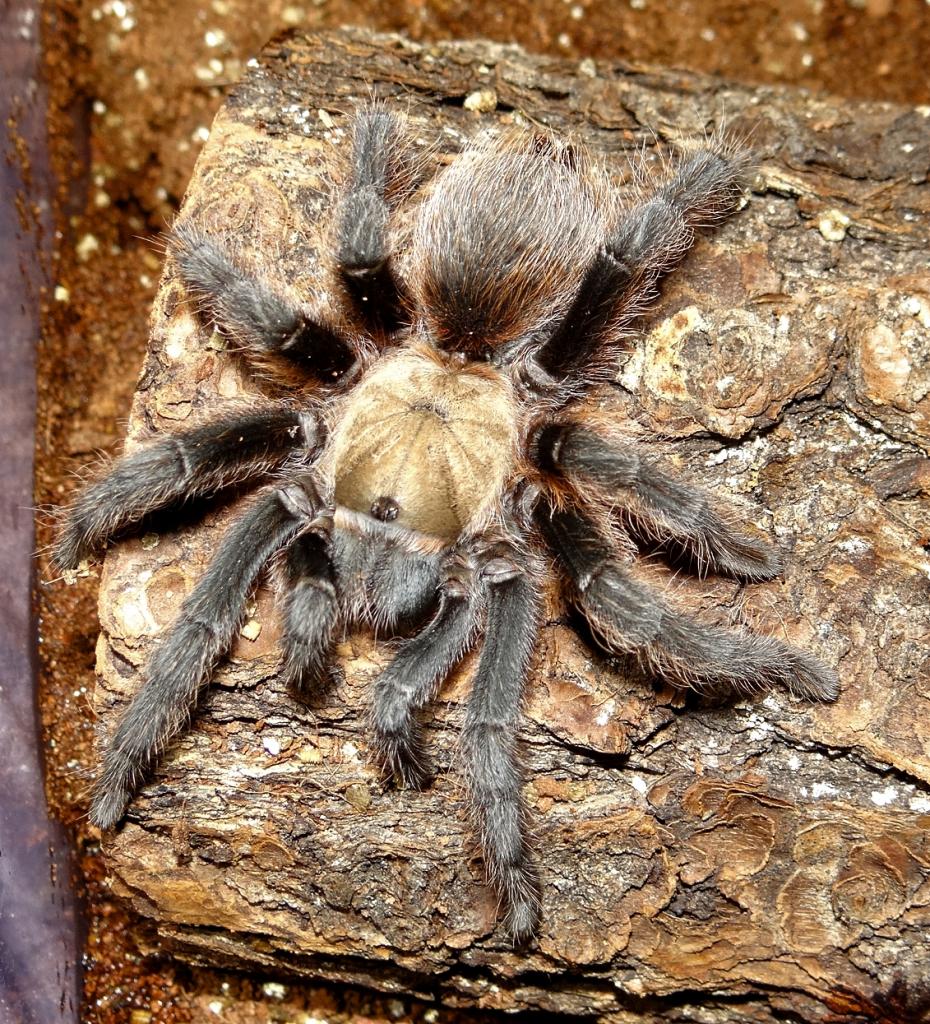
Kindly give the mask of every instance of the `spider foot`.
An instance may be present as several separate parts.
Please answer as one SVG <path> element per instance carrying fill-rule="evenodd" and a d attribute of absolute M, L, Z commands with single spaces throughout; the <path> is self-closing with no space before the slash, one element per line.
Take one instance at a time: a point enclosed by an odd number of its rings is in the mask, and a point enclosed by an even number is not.
<path fill-rule="evenodd" d="M 786 675 L 785 684 L 791 694 L 814 701 L 833 702 L 838 699 L 840 692 L 839 678 L 836 672 L 813 655 L 796 648 L 788 648 L 790 657 L 786 659 Z"/>
<path fill-rule="evenodd" d="M 524 859 L 521 863 L 510 865 L 503 869 L 500 887 L 506 901 L 503 924 L 515 947 L 525 947 L 534 939 L 541 917 L 541 900 L 535 867 L 530 860 Z"/>
<path fill-rule="evenodd" d="M 132 794 L 132 790 L 127 777 L 117 776 L 105 768 L 95 785 L 88 815 L 90 822 L 103 830 L 109 829 L 116 825 L 124 816 Z"/>
<path fill-rule="evenodd" d="M 434 775 L 419 739 L 408 732 L 377 730 L 375 740 L 376 756 L 385 780 L 392 780 L 399 788 L 421 790 L 428 788 L 433 781 Z"/>
<path fill-rule="evenodd" d="M 284 683 L 290 695 L 302 703 L 306 703 L 332 680 L 332 671 L 315 660 L 317 652 L 308 645 L 302 649 L 298 647 L 289 649 L 279 664 L 278 673 L 280 678 Z"/>

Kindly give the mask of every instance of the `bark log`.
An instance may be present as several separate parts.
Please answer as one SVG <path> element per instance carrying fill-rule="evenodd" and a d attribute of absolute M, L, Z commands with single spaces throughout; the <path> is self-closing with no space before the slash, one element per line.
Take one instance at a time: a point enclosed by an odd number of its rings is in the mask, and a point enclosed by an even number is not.
<path fill-rule="evenodd" d="M 483 42 L 422 46 L 356 30 L 272 42 L 218 115 L 190 186 L 185 212 L 226 227 L 269 275 L 298 289 L 310 285 L 326 221 L 325 181 L 348 109 L 371 92 L 401 105 L 449 153 L 487 122 L 535 121 L 578 134 L 620 174 L 632 150 L 703 130 L 725 112 L 731 131 L 750 131 L 759 162 L 749 206 L 692 253 L 648 317 L 602 407 L 677 440 L 673 459 L 712 489 L 749 498 L 748 514 L 772 528 L 789 566 L 778 582 L 746 589 L 718 579 L 676 584 L 679 598 L 709 614 L 746 616 L 838 665 L 844 693 L 834 706 L 809 706 L 780 692 L 720 706 L 686 701 L 584 645 L 556 594 L 551 597 L 528 694 L 524 737 L 527 783 L 543 877 L 545 916 L 536 947 L 515 953 L 495 926 L 495 905 L 471 846 L 454 750 L 470 666 L 449 679 L 426 721 L 439 778 L 426 793 L 383 791 L 366 757 L 367 688 L 389 653 L 385 645 L 354 635 L 339 645 L 338 679 L 308 707 L 292 700 L 276 677 L 277 616 L 270 590 L 260 590 L 233 655 L 218 673 L 190 732 L 171 749 L 118 832 L 105 838 L 114 889 L 152 920 L 168 947 L 191 961 L 290 972 L 442 998 L 457 1005 L 609 1015 L 616 1020 L 824 1020 L 858 1012 L 902 1020 L 930 972 L 925 930 L 930 920 L 930 680 L 927 673 L 930 374 L 929 186 L 930 110 L 835 101 L 779 88 L 747 88 L 694 74 L 621 65 L 562 62 Z M 102 736 L 112 730 L 159 632 L 173 619 L 236 508 L 235 503 L 116 546 L 103 569 L 97 701 Z M 151 347 L 133 409 L 129 443 L 209 416 L 219 403 L 261 390 L 192 316 L 168 265 L 153 315 Z"/>

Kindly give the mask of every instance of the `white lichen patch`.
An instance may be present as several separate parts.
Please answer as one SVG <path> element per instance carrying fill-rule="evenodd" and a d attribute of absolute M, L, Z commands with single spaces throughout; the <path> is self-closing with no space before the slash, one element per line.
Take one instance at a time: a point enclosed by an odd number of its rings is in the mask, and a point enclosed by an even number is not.
<path fill-rule="evenodd" d="M 144 589 L 134 587 L 127 590 L 120 600 L 115 604 L 114 615 L 124 637 L 133 638 L 156 634 L 160 629 L 149 607 L 147 596 Z"/>
<path fill-rule="evenodd" d="M 906 328 L 900 333 L 887 322 L 878 322 L 863 333 L 860 351 L 862 381 L 868 398 L 877 405 L 892 406 L 907 410 L 912 410 L 914 399 L 921 396 L 912 393 L 915 389 L 913 383 L 920 390 L 918 379 L 914 372 L 910 342 L 914 342 L 915 350 L 920 347 L 911 336 L 914 331 Z"/>
<path fill-rule="evenodd" d="M 241 626 L 240 634 L 246 639 L 253 642 L 260 636 L 262 629 L 262 624 L 258 619 L 251 618 Z"/>
<path fill-rule="evenodd" d="M 608 724 L 616 706 L 616 702 L 611 698 L 605 702 L 595 719 L 596 725 L 604 727 Z"/>
<path fill-rule="evenodd" d="M 661 343 L 669 345 L 676 345 L 683 339 L 698 330 L 709 330 L 710 326 L 701 309 L 695 305 L 691 305 L 676 312 L 674 316 L 665 319 L 654 328 L 650 336 L 654 338 Z"/>
<path fill-rule="evenodd" d="M 828 782 L 816 782 L 811 788 L 811 796 L 816 799 L 823 797 L 828 797 L 837 795 L 839 791 L 835 786 Z"/>
<path fill-rule="evenodd" d="M 904 297 L 901 306 L 902 310 L 905 314 L 916 318 L 923 327 L 930 329 L 930 303 L 924 296 L 909 295 Z"/>
<path fill-rule="evenodd" d="M 186 311 L 181 311 L 171 321 L 166 332 L 166 339 L 164 349 L 165 356 L 172 361 L 177 361 L 183 358 L 188 348 L 189 340 L 196 332 L 196 324 L 190 313 Z"/>
<path fill-rule="evenodd" d="M 697 331 L 710 332 L 712 328 L 699 307 L 692 305 L 677 311 L 674 315 L 659 322 L 649 333 L 639 355 L 630 360 L 621 379 L 625 385 L 635 389 L 641 384 L 668 400 L 675 401 L 680 398 L 681 382 L 680 378 L 681 364 L 680 353 L 686 339 Z"/>
<path fill-rule="evenodd" d="M 492 89 L 484 89 L 474 91 L 464 98 L 463 106 L 466 110 L 483 113 L 492 112 L 497 108 L 498 98 L 496 91 Z"/>
<path fill-rule="evenodd" d="M 363 759 L 360 754 L 358 746 L 353 741 L 347 741 L 341 745 L 340 750 L 343 761 L 352 763 L 363 764 Z"/>
<path fill-rule="evenodd" d="M 281 745 L 279 740 L 273 736 L 265 736 L 262 740 L 263 747 L 269 755 L 275 757 L 279 755 L 281 751 Z"/>
<path fill-rule="evenodd" d="M 243 389 L 243 378 L 239 366 L 233 362 L 227 362 L 223 366 L 217 382 L 217 392 L 221 397 L 233 399 L 241 396 Z"/>
<path fill-rule="evenodd" d="M 763 354 L 772 348 L 773 334 L 777 351 L 786 347 L 785 337 L 797 333 L 797 324 L 787 314 L 775 319 L 746 309 L 705 310 L 694 304 L 680 309 L 654 326 L 647 334 L 640 359 L 631 360 L 624 369 L 623 385 L 642 392 L 653 416 L 663 423 L 674 422 L 676 433 L 694 431 L 699 424 L 730 437 L 742 437 L 755 418 L 771 406 L 774 393 L 794 393 L 782 379 L 800 375 L 799 388 L 814 371 L 796 361 L 765 373 L 757 369 L 755 353 Z M 719 355 L 710 363 L 706 353 L 715 348 Z M 792 344 L 804 346 L 803 340 Z"/>
<path fill-rule="evenodd" d="M 724 464 L 733 471 L 728 477 L 728 487 L 734 490 L 745 490 L 755 483 L 754 479 L 744 479 L 739 474 L 745 474 L 749 471 L 757 470 L 768 463 L 769 440 L 758 434 L 752 441 L 735 447 L 726 447 L 707 455 L 704 460 L 704 465 L 708 468 Z"/>
<path fill-rule="evenodd" d="M 635 393 L 639 390 L 645 366 L 645 354 L 643 346 L 636 346 L 623 365 L 617 379 L 623 388 L 631 393 Z"/>
<path fill-rule="evenodd" d="M 890 785 L 881 790 L 873 790 L 870 795 L 872 802 L 877 806 L 884 807 L 896 801 L 898 796 L 898 792 L 896 787 Z"/>
<path fill-rule="evenodd" d="M 878 324 L 875 329 L 872 336 L 874 344 L 873 351 L 875 362 L 880 371 L 896 380 L 903 386 L 911 372 L 911 365 L 908 353 L 901 345 L 895 333 L 890 328 L 883 324 Z"/>
<path fill-rule="evenodd" d="M 849 554 L 864 554 L 871 550 L 871 546 L 869 542 L 860 537 L 851 537 L 840 541 L 836 545 L 837 548 Z"/>
<path fill-rule="evenodd" d="M 829 241 L 839 242 L 845 239 L 850 222 L 850 218 L 838 210 L 830 209 L 821 214 L 817 222 L 818 229 L 823 238 Z"/>

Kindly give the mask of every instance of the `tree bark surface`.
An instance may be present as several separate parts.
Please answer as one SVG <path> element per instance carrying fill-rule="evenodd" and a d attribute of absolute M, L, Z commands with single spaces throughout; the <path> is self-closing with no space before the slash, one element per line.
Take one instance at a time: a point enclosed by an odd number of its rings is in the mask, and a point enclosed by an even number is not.
<path fill-rule="evenodd" d="M 633 419 L 668 439 L 671 462 L 719 494 L 741 499 L 746 517 L 773 532 L 788 569 L 772 584 L 745 588 L 719 579 L 673 581 L 676 599 L 707 617 L 746 618 L 837 665 L 843 692 L 835 705 L 814 706 L 779 692 L 714 704 L 683 698 L 587 646 L 557 593 L 550 594 L 526 700 L 523 747 L 545 906 L 538 942 L 525 951 L 507 945 L 470 834 L 455 747 L 472 663 L 450 677 L 425 719 L 438 778 L 425 793 L 383 788 L 367 757 L 366 718 L 370 683 L 390 655 L 390 644 L 351 634 L 340 643 L 332 685 L 302 705 L 277 680 L 279 619 L 271 589 L 259 590 L 231 657 L 218 671 L 188 733 L 173 745 L 115 833 L 104 837 L 114 889 L 154 922 L 165 944 L 188 960 L 356 982 L 471 1006 L 606 1015 L 615 1020 L 748 1020 L 907 1019 L 930 972 L 930 679 L 928 675 L 930 430 L 930 110 L 836 101 L 778 88 L 744 87 L 685 72 L 554 60 L 483 42 L 423 46 L 350 30 L 272 42 L 219 112 L 181 213 L 227 233 L 238 256 L 280 287 L 310 295 L 325 271 L 335 151 L 346 152 L 346 113 L 373 94 L 406 111 L 440 163 L 488 124 L 544 124 L 582 138 L 622 182 L 630 153 L 656 150 L 726 119 L 730 131 L 749 134 L 758 163 L 748 206 L 690 254 L 632 340 L 615 384 L 592 399 L 606 416 Z M 112 732 L 159 634 L 170 624 L 240 505 L 232 501 L 114 546 L 103 568 L 97 702 L 102 740 Z M 262 387 L 195 317 L 169 262 L 153 313 L 151 346 L 133 409 L 128 450 L 152 435 L 202 422 L 220 407 L 262 394 Z"/>

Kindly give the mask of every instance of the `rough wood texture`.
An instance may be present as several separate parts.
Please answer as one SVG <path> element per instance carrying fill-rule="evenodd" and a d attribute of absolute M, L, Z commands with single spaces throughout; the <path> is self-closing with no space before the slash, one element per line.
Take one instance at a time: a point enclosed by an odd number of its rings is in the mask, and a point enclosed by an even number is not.
<path fill-rule="evenodd" d="M 544 881 L 545 916 L 537 947 L 515 954 L 494 928 L 495 906 L 470 849 L 454 749 L 469 666 L 446 685 L 427 721 L 440 776 L 427 793 L 384 791 L 366 760 L 366 690 L 389 650 L 355 635 L 341 644 L 338 679 L 310 708 L 294 702 L 275 677 L 277 621 L 272 595 L 262 590 L 231 661 L 222 668 L 191 733 L 175 746 L 107 846 L 115 889 L 153 920 L 167 945 L 192 960 L 315 975 L 442 997 L 460 1005 L 612 1015 L 612 1020 L 812 1020 L 910 1000 L 930 969 L 925 930 L 930 922 L 930 720 L 927 491 L 930 487 L 930 276 L 928 272 L 930 111 L 832 101 L 777 89 L 746 89 L 691 74 L 553 61 L 483 42 L 424 48 L 358 31 L 272 43 L 220 113 L 189 190 L 187 212 L 226 225 L 242 238 L 242 249 L 297 290 L 312 287 L 331 148 L 343 144 L 343 113 L 371 92 L 397 100 L 448 153 L 484 123 L 524 118 L 579 133 L 619 171 L 639 144 L 700 131 L 724 110 L 734 130 L 750 129 L 760 162 L 750 203 L 670 280 L 603 406 L 674 438 L 677 463 L 717 490 L 753 501 L 749 515 L 772 528 L 790 564 L 783 580 L 747 589 L 719 580 L 676 582 L 680 597 L 711 616 L 741 614 L 838 664 L 844 693 L 834 707 L 813 707 L 776 692 L 752 702 L 691 706 L 585 647 L 553 597 L 535 664 L 524 730 L 528 781 Z M 97 702 L 103 734 L 113 727 L 159 631 L 173 618 L 234 509 L 225 508 L 116 547 L 103 571 Z M 195 324 L 169 266 L 154 313 L 152 343 L 130 424 L 131 446 L 149 430 L 173 430 L 256 388 L 217 341 Z M 498 108 L 482 115 L 464 108 L 464 96 L 493 89 Z"/>

